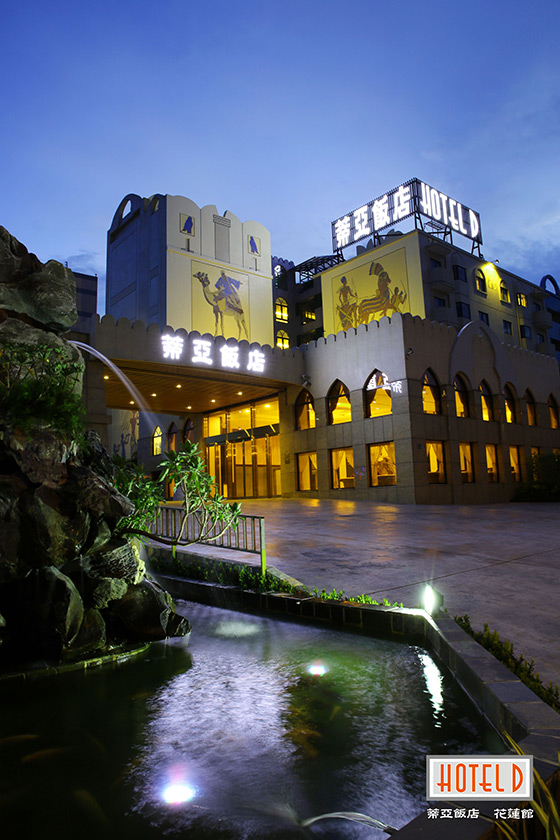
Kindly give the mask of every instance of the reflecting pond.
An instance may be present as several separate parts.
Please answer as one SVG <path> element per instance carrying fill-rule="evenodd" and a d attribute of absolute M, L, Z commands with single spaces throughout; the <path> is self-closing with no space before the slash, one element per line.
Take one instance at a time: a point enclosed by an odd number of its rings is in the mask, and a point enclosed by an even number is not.
<path fill-rule="evenodd" d="M 3 687 L 0 727 L 0 811 L 6 824 L 18 826 L 18 837 L 66 838 L 193 838 L 197 840 L 286 839 L 293 837 L 369 838 L 387 836 L 373 828 L 345 821 L 322 821 L 303 831 L 294 821 L 333 811 L 358 811 L 399 828 L 425 808 L 425 754 L 504 752 L 501 741 L 427 652 L 417 647 L 304 624 L 178 602 L 179 611 L 188 616 L 194 628 L 188 649 L 181 638 L 153 644 L 147 655 L 117 666 Z"/>

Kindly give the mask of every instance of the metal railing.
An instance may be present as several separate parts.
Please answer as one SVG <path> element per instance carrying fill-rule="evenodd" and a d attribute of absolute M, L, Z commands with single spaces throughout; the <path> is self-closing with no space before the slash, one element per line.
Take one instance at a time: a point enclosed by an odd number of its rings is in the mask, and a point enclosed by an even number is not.
<path fill-rule="evenodd" d="M 222 527 L 218 523 L 206 533 L 201 540 L 198 520 L 192 515 L 188 515 L 182 534 L 181 543 L 206 544 L 232 550 L 256 554 L 260 556 L 261 573 L 265 574 L 266 568 L 265 523 L 263 516 L 239 514 L 237 525 L 229 527 L 221 534 Z M 161 536 L 171 540 L 178 537 L 183 515 L 183 510 L 180 506 L 161 504 L 160 513 L 150 529 L 155 536 Z"/>

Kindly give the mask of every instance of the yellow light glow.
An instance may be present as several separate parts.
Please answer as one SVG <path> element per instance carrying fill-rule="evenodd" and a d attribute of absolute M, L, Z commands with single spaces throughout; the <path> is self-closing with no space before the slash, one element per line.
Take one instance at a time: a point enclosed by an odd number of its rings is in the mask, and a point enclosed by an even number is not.
<path fill-rule="evenodd" d="M 157 395 L 156 393 L 152 393 L 151 396 L 152 397 L 156 397 Z"/>
<path fill-rule="evenodd" d="M 182 385 L 181 384 L 177 384 L 176 387 L 177 389 L 181 389 L 182 387 Z"/>
<path fill-rule="evenodd" d="M 244 392 L 241 391 L 237 392 L 237 395 L 242 395 L 243 393 Z"/>
<path fill-rule="evenodd" d="M 191 407 L 190 405 L 186 407 L 188 409 L 186 410 L 190 410 L 192 409 L 192 405 Z"/>
<path fill-rule="evenodd" d="M 108 375 L 104 375 L 104 379 L 107 380 L 109 379 L 109 376 Z"/>
<path fill-rule="evenodd" d="M 211 403 L 215 403 L 216 401 L 215 399 L 211 399 Z"/>
<path fill-rule="evenodd" d="M 134 405 L 135 404 L 133 400 L 132 399 L 129 403 L 130 405 Z"/>

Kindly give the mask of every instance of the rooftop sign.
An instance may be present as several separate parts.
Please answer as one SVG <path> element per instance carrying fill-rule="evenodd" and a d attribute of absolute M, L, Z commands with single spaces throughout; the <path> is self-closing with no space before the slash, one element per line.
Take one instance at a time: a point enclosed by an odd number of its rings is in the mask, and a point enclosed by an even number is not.
<path fill-rule="evenodd" d="M 413 179 L 352 212 L 332 222 L 332 233 L 333 251 L 346 247 L 389 227 L 414 214 L 422 215 L 453 231 L 481 245 L 482 240 L 479 214 L 418 179 Z"/>

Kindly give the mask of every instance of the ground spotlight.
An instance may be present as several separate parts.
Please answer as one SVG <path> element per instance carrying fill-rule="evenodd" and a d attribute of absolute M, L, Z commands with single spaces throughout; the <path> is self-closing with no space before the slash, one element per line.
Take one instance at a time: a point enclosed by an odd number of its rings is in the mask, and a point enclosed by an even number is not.
<path fill-rule="evenodd" d="M 438 614 L 443 605 L 444 598 L 440 592 L 427 583 L 422 594 L 421 602 L 422 606 L 428 614 L 434 616 Z"/>
<path fill-rule="evenodd" d="M 180 783 L 174 783 L 165 788 L 163 792 L 163 799 L 168 804 L 180 804 L 192 800 L 196 793 L 195 789 L 188 784 Z"/>

